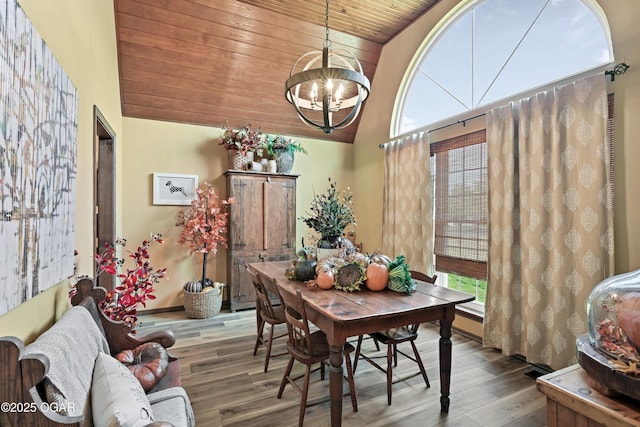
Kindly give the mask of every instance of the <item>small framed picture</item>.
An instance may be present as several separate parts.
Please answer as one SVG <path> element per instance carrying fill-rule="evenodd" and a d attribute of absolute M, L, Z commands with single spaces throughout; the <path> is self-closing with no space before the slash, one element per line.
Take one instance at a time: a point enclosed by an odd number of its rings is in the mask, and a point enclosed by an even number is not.
<path fill-rule="evenodd" d="M 159 173 L 153 173 L 153 205 L 189 205 L 195 197 L 195 193 L 198 186 L 198 176 L 194 175 Z"/>

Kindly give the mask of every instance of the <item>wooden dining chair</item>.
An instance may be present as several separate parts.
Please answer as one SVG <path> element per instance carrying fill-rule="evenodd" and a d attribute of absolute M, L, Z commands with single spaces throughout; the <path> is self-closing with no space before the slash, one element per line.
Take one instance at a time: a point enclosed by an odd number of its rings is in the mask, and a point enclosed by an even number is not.
<path fill-rule="evenodd" d="M 311 374 L 320 370 L 322 379 L 324 379 L 325 365 L 328 361 L 330 356 L 330 349 L 324 332 L 318 331 L 311 332 L 306 312 L 304 299 L 298 289 L 296 295 L 287 301 L 280 296 L 282 302 L 285 307 L 285 317 L 288 330 L 288 341 L 287 346 L 290 355 L 290 359 L 282 379 L 277 398 L 280 399 L 287 384 L 290 384 L 301 393 L 301 397 L 299 417 L 299 426 L 303 425 L 306 408 L 326 401 L 326 399 L 307 403 L 308 393 Z M 347 374 L 346 377 L 348 382 L 352 403 L 353 411 L 357 412 L 357 401 L 350 354 L 354 351 L 354 347 L 347 343 L 344 349 L 344 355 Z M 295 360 L 306 366 L 304 374 L 296 376 L 291 375 Z M 304 377 L 302 388 L 296 382 Z M 313 369 L 312 365 L 320 364 Z"/>
<path fill-rule="evenodd" d="M 253 284 L 256 294 L 257 335 L 253 353 L 255 357 L 260 345 L 264 345 L 266 349 L 264 368 L 265 374 L 268 370 L 270 358 L 286 355 L 288 352 L 281 352 L 276 354 L 272 354 L 272 345 L 274 340 L 288 335 L 285 331 L 275 336 L 274 332 L 277 325 L 285 325 L 285 318 L 283 306 L 277 306 L 272 303 L 270 295 L 263 282 L 261 277 L 253 271 L 247 269 L 247 272 Z M 269 329 L 268 338 L 264 339 L 264 329 L 267 324 Z"/>
<path fill-rule="evenodd" d="M 380 371 L 386 373 L 387 379 L 387 389 L 388 405 L 392 404 L 392 384 L 409 379 L 421 374 L 428 389 L 430 384 L 422 361 L 415 343 L 418 336 L 419 323 L 400 327 L 375 332 L 368 335 L 375 341 L 387 346 L 386 356 L 368 356 L 361 353 L 361 349 L 364 336 L 359 336 L 355 352 L 354 361 L 354 371 L 356 370 L 359 359 L 365 360 Z M 415 373 L 393 381 L 393 367 L 397 367 L 398 361 L 398 353 L 413 361 L 418 365 L 419 371 Z M 413 279 L 433 284 L 436 280 L 437 276 L 432 277 L 417 271 L 409 271 Z M 398 349 L 398 344 L 409 342 L 413 351 L 413 356 L 406 353 Z M 373 359 L 386 357 L 386 368 L 384 368 Z"/>

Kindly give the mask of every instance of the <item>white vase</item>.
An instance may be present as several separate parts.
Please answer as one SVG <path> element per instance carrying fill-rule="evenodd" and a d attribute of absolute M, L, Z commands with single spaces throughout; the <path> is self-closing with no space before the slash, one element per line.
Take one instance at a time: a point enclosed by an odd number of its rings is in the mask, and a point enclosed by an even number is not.
<path fill-rule="evenodd" d="M 317 248 L 317 259 L 320 260 L 327 257 L 332 257 L 339 256 L 340 254 L 340 248 L 326 248 L 328 249 L 322 248 Z"/>
<path fill-rule="evenodd" d="M 255 172 L 261 172 L 263 171 L 263 167 L 261 163 L 253 161 L 248 163 L 247 162 L 246 168 L 247 170 Z"/>

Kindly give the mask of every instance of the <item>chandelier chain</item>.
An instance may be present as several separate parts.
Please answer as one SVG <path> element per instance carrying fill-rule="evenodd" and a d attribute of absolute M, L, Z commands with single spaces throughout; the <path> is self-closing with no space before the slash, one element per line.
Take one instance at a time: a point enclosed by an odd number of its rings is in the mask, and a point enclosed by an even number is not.
<path fill-rule="evenodd" d="M 325 37 L 324 47 L 329 47 L 331 43 L 330 44 L 329 37 L 329 0 L 326 0 L 325 21 Z"/>

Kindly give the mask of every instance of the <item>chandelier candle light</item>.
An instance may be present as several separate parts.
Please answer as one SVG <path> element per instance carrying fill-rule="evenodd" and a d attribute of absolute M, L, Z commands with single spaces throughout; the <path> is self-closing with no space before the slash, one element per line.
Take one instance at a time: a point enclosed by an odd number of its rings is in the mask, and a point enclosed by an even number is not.
<path fill-rule="evenodd" d="M 330 49 L 328 18 L 329 14 L 329 0 L 326 4 L 325 27 L 326 37 L 322 51 L 314 51 L 306 53 L 296 61 L 285 84 L 285 97 L 294 107 L 301 120 L 310 126 L 319 128 L 329 135 L 333 130 L 349 126 L 356 118 L 363 103 L 369 95 L 370 83 L 367 77 L 363 73 L 361 64 L 353 54 L 344 50 L 334 50 Z"/>

